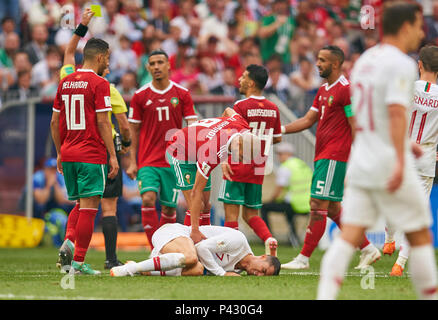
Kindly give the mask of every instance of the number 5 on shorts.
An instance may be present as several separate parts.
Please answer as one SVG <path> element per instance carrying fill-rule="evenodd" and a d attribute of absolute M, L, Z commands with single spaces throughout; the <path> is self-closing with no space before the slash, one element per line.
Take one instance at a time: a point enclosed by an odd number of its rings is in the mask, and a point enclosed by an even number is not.
<path fill-rule="evenodd" d="M 321 195 L 323 194 L 325 181 L 319 180 L 318 179 L 316 187 L 317 191 L 315 191 L 315 194 Z"/>

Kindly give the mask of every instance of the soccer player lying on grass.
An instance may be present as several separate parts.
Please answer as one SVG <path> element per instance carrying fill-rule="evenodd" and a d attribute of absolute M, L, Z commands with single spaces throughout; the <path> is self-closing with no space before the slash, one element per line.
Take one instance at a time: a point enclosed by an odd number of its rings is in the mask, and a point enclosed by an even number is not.
<path fill-rule="evenodd" d="M 111 276 L 120 277 L 140 273 L 148 275 L 187 276 L 199 276 L 205 274 L 221 276 L 239 276 L 241 271 L 245 271 L 249 275 L 263 276 L 270 275 L 278 275 L 280 270 L 280 263 L 277 257 L 266 255 L 258 256 L 254 255 L 245 236 L 242 232 L 231 228 L 218 226 L 200 226 L 200 231 L 208 238 L 195 244 L 190 237 L 191 227 L 176 223 L 164 225 L 155 232 L 152 239 L 154 249 L 151 254 L 151 258 L 138 263 L 131 261 L 124 265 L 112 268 L 110 272 Z"/>

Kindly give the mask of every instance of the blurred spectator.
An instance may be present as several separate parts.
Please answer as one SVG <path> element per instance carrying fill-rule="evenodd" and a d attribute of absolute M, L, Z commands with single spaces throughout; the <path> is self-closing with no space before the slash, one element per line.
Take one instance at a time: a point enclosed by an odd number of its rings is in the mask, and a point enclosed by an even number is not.
<path fill-rule="evenodd" d="M 40 94 L 40 95 L 43 100 L 51 102 L 55 99 L 59 83 L 60 77 L 60 69 L 57 69 L 50 72 L 50 78 L 44 85 L 41 89 Z"/>
<path fill-rule="evenodd" d="M 290 68 L 286 68 L 285 72 L 288 73 L 292 72 L 298 69 L 302 59 L 306 59 L 313 63 L 315 62 L 315 57 L 312 50 L 312 42 L 309 36 L 305 35 L 297 36 L 291 43 L 291 50 L 292 54 L 291 55 Z"/>
<path fill-rule="evenodd" d="M 1 22 L 0 42 L 0 48 L 3 48 L 5 43 L 5 39 L 7 34 L 14 32 L 16 27 L 15 22 L 11 17 L 5 16 Z"/>
<path fill-rule="evenodd" d="M 154 26 L 156 31 L 155 36 L 163 41 L 169 36 L 170 30 L 170 5 L 169 1 L 165 0 L 155 0 L 153 8 L 153 18 L 148 22 Z"/>
<path fill-rule="evenodd" d="M 68 200 L 66 189 L 63 176 L 57 171 L 57 162 L 55 158 L 49 158 L 44 165 L 44 169 L 35 172 L 33 176 L 34 200 L 34 218 L 43 218 L 45 213 L 54 208 L 59 208 L 69 213 L 76 203 Z"/>
<path fill-rule="evenodd" d="M 152 25 L 148 25 L 143 29 L 142 33 L 142 37 L 141 39 L 136 41 L 132 44 L 132 48 L 135 52 L 138 58 L 139 57 L 140 57 L 147 52 L 149 52 L 149 47 L 151 42 L 156 39 L 161 42 L 162 41 L 155 37 L 155 27 Z"/>
<path fill-rule="evenodd" d="M 218 70 L 215 62 L 209 57 L 203 57 L 200 62 L 201 72 L 199 75 L 199 80 L 201 88 L 201 93 L 206 94 L 210 93 L 212 89 L 223 85 L 224 83 L 222 72 Z"/>
<path fill-rule="evenodd" d="M 162 48 L 169 56 L 173 55 L 177 52 L 178 48 L 178 42 L 180 38 L 181 31 L 179 27 L 175 25 L 171 25 L 170 28 L 170 33 L 168 38 L 162 42 Z"/>
<path fill-rule="evenodd" d="M 32 85 L 39 87 L 43 87 L 47 84 L 52 81 L 53 77 L 54 72 L 55 73 L 61 68 L 62 64 L 62 58 L 60 53 L 58 47 L 54 46 L 49 46 L 48 51 L 47 49 L 46 57 L 42 60 L 35 64 L 32 70 Z"/>
<path fill-rule="evenodd" d="M 126 35 L 132 42 L 137 41 L 141 39 L 143 35 L 143 31 L 146 27 L 148 25 L 146 21 L 140 14 L 141 7 L 138 0 L 125 0 L 123 3 L 123 7 L 127 17 L 129 31 Z"/>
<path fill-rule="evenodd" d="M 44 24 L 49 32 L 49 38 L 53 39 L 57 29 L 58 29 L 62 11 L 61 12 L 61 7 L 56 0 L 35 0 L 32 4 L 28 13 L 28 20 L 30 27 L 39 24 Z"/>
<path fill-rule="evenodd" d="M 233 20 L 236 21 L 237 36 L 238 36 L 237 40 L 240 40 L 247 37 L 251 37 L 255 35 L 257 31 L 258 27 L 258 26 L 257 22 L 249 19 L 248 20 L 246 8 L 238 4 L 234 11 Z"/>
<path fill-rule="evenodd" d="M 119 47 L 119 40 L 120 36 L 128 34 L 130 30 L 129 25 L 129 19 L 123 14 L 119 13 L 120 7 L 120 2 L 117 0 L 106 0 L 103 5 L 101 9 L 102 14 L 102 18 L 92 18 L 88 26 L 90 34 L 94 36 L 102 39 L 108 42 L 110 48 L 115 48 Z"/>
<path fill-rule="evenodd" d="M 190 36 L 191 32 L 191 28 L 190 21 L 195 18 L 194 11 L 193 0 L 178 0 L 179 15 L 173 18 L 170 22 L 170 26 L 177 26 L 180 30 L 180 36 L 181 40 L 188 40 Z"/>
<path fill-rule="evenodd" d="M 0 67 L 11 68 L 13 67 L 13 60 L 14 56 L 19 49 L 20 47 L 20 40 L 19 36 L 15 32 L 11 32 L 6 35 L 5 39 L 4 48 L 0 48 Z"/>
<path fill-rule="evenodd" d="M 137 72 L 138 66 L 137 61 L 137 57 L 135 53 L 131 48 L 131 42 L 127 36 L 123 35 L 119 37 L 119 46 L 111 52 L 109 68 L 110 68 L 110 74 L 108 75 L 108 79 L 110 82 L 118 84 L 123 74 L 129 71 Z"/>
<path fill-rule="evenodd" d="M 31 85 L 31 70 L 22 70 L 17 75 L 17 79 L 16 83 L 11 86 L 8 91 L 7 97 L 12 100 L 16 99 L 20 101 L 24 101 L 32 97 L 35 97 L 39 95 L 39 88 Z"/>
<path fill-rule="evenodd" d="M 170 79 L 188 89 L 192 94 L 199 93 L 201 92 L 200 84 L 200 80 L 199 76 L 200 76 L 197 59 L 195 55 L 187 55 L 184 60 L 183 67 L 180 69 L 178 69 L 174 72 L 172 72 Z"/>
<path fill-rule="evenodd" d="M 47 27 L 43 24 L 35 24 L 31 29 L 31 33 L 32 41 L 24 46 L 24 50 L 28 53 L 30 62 L 34 65 L 45 58 L 48 47 L 47 43 L 48 37 L 48 32 Z"/>
<path fill-rule="evenodd" d="M 274 0 L 272 7 L 274 12 L 270 15 L 263 17 L 261 21 L 261 26 L 258 31 L 258 35 L 261 40 L 261 52 L 263 61 L 266 62 L 275 52 L 281 56 L 284 63 L 290 63 L 290 42 L 294 34 L 296 24 L 294 17 L 289 14 L 289 4 L 287 0 Z"/>
<path fill-rule="evenodd" d="M 271 0 L 257 0 L 253 10 L 254 12 L 254 16 L 255 20 L 260 21 L 262 18 L 271 14 Z"/>
<path fill-rule="evenodd" d="M 426 36 L 426 41 L 435 45 L 438 45 L 438 2 L 434 0 L 432 12 L 434 13 L 430 16 L 426 16 L 425 19 L 427 33 Z"/>
<path fill-rule="evenodd" d="M 204 38 L 205 39 L 211 39 L 211 35 L 216 37 L 218 44 L 218 50 L 225 53 L 226 47 L 223 38 L 227 36 L 228 32 L 228 27 L 227 22 L 225 19 L 225 7 L 226 5 L 225 0 L 215 0 L 211 6 L 212 14 L 203 20 L 200 31 L 201 42 L 205 42 Z"/>
<path fill-rule="evenodd" d="M 138 87 L 136 79 L 136 73 L 131 71 L 127 71 L 121 78 L 120 82 L 116 87 L 122 96 L 125 101 L 130 101 L 133 95 L 137 89 Z"/>
<path fill-rule="evenodd" d="M 321 84 L 321 79 L 319 75 L 315 72 L 315 68 L 313 63 L 306 58 L 302 58 L 299 64 L 299 69 L 295 71 L 290 75 L 291 87 L 291 94 L 292 98 L 291 105 L 298 117 L 299 116 L 303 116 L 311 105 L 313 101 L 315 95 Z"/>
<path fill-rule="evenodd" d="M 190 54 L 189 49 L 191 51 L 190 43 L 188 39 L 184 40 L 182 39 L 178 41 L 177 51 L 173 55 L 169 56 L 169 60 L 171 72 L 176 70 L 184 67 L 185 57 Z"/>
<path fill-rule="evenodd" d="M 212 35 L 210 36 L 209 36 L 206 43 L 205 44 L 201 44 L 198 48 L 198 55 L 200 59 L 200 60 L 204 57 L 208 57 L 212 59 L 212 60 L 215 64 L 215 68 L 220 71 L 224 69 L 225 65 L 225 62 L 226 58 L 224 53 L 219 49 L 218 44 L 219 40 L 216 36 Z"/>
<path fill-rule="evenodd" d="M 264 91 L 268 94 L 273 94 L 277 95 L 280 100 L 287 105 L 290 106 L 291 102 L 290 91 L 290 82 L 288 77 L 282 70 L 283 63 L 281 55 L 275 54 L 266 62 L 266 68 L 268 69 L 269 77 Z"/>
<path fill-rule="evenodd" d="M 295 215 L 307 215 L 310 211 L 310 189 L 312 178 L 312 171 L 306 163 L 300 159 L 294 156 L 294 146 L 286 142 L 281 142 L 276 147 L 276 151 L 280 165 L 276 175 L 276 185 L 270 199 L 264 203 L 261 209 L 261 215 L 270 230 L 269 225 L 268 212 L 284 212 L 290 229 L 289 235 L 289 239 L 292 246 L 300 246 L 300 240 L 295 227 Z"/>
<path fill-rule="evenodd" d="M 0 3 L 0 22 L 1 20 L 2 22 L 5 17 L 11 17 L 15 23 L 15 31 L 19 33 L 18 27 L 21 21 L 20 1 L 16 0 L 1 0 Z"/>
<path fill-rule="evenodd" d="M 194 9 L 198 17 L 202 20 L 204 20 L 211 15 L 213 11 L 212 7 L 214 6 L 215 0 L 204 0 L 206 1 L 201 1 L 195 5 Z"/>
<path fill-rule="evenodd" d="M 240 94 L 239 90 L 236 86 L 236 76 L 235 71 L 232 67 L 227 67 L 222 71 L 223 84 L 212 88 L 210 91 L 211 94 L 225 96 L 230 96 L 235 97 L 236 100 L 240 99 Z"/>

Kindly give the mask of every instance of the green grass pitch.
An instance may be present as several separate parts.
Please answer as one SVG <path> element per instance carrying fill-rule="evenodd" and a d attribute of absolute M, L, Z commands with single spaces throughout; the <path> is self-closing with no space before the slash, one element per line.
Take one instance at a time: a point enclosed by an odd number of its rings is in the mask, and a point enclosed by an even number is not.
<path fill-rule="evenodd" d="M 310 260 L 310 269 L 294 272 L 284 269 L 278 277 L 265 277 L 243 276 L 239 278 L 206 276 L 198 277 L 151 277 L 141 276 L 121 278 L 110 277 L 109 271 L 103 270 L 104 252 L 89 250 L 85 261 L 104 273 L 100 276 L 74 276 L 74 282 L 69 282 L 70 286 L 74 285 L 74 289 L 62 289 L 61 282 L 64 276 L 55 266 L 57 255 L 57 249 L 52 247 L 40 247 L 31 249 L 0 249 L 0 299 L 38 300 L 103 299 L 152 299 L 175 300 L 304 300 L 315 299 L 318 284 L 320 263 L 324 251 L 316 250 Z M 388 277 L 397 256 L 397 252 L 390 257 L 386 256 L 374 264 L 374 277 L 369 273 L 362 274 L 353 268 L 359 262 L 359 252 L 355 255 L 341 289 L 339 299 L 366 300 L 403 300 L 416 298 L 408 272 L 401 278 Z M 286 246 L 279 246 L 278 257 L 283 264 L 298 254 L 299 249 Z M 121 261 L 131 260 L 140 261 L 148 258 L 149 252 L 119 252 L 118 256 Z M 264 248 L 260 243 L 252 244 L 253 251 L 257 255 L 263 254 Z"/>

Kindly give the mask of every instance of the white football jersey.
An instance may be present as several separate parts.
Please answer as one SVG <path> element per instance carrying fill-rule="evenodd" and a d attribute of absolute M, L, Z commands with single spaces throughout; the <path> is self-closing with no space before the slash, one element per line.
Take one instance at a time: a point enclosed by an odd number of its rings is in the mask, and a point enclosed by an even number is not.
<path fill-rule="evenodd" d="M 408 132 L 410 139 L 421 145 L 424 153 L 423 156 L 416 160 L 415 164 L 420 175 L 431 177 L 435 177 L 436 151 L 438 139 L 438 85 L 422 80 L 415 81 L 414 101 L 410 119 Z"/>
<path fill-rule="evenodd" d="M 200 226 L 199 230 L 208 238 L 197 243 L 196 246 L 198 257 L 200 261 L 208 271 L 215 275 L 222 276 L 227 272 L 237 272 L 235 265 L 246 256 L 249 254 L 254 255 L 245 236 L 242 232 L 228 227 L 212 226 Z"/>
<path fill-rule="evenodd" d="M 379 44 L 366 51 L 356 62 L 351 75 L 352 105 L 357 121 L 357 131 L 349 161 L 349 166 L 347 175 L 348 183 L 359 187 L 376 189 L 385 188 L 394 168 L 396 156 L 391 137 L 388 110 L 388 106 L 392 104 L 398 104 L 406 107 L 407 117 L 411 109 L 414 93 L 414 83 L 417 79 L 417 66 L 414 60 L 392 45 L 384 44 Z M 413 157 L 410 151 L 410 141 L 406 133 L 405 144 L 405 180 L 416 174 L 413 165 Z"/>

